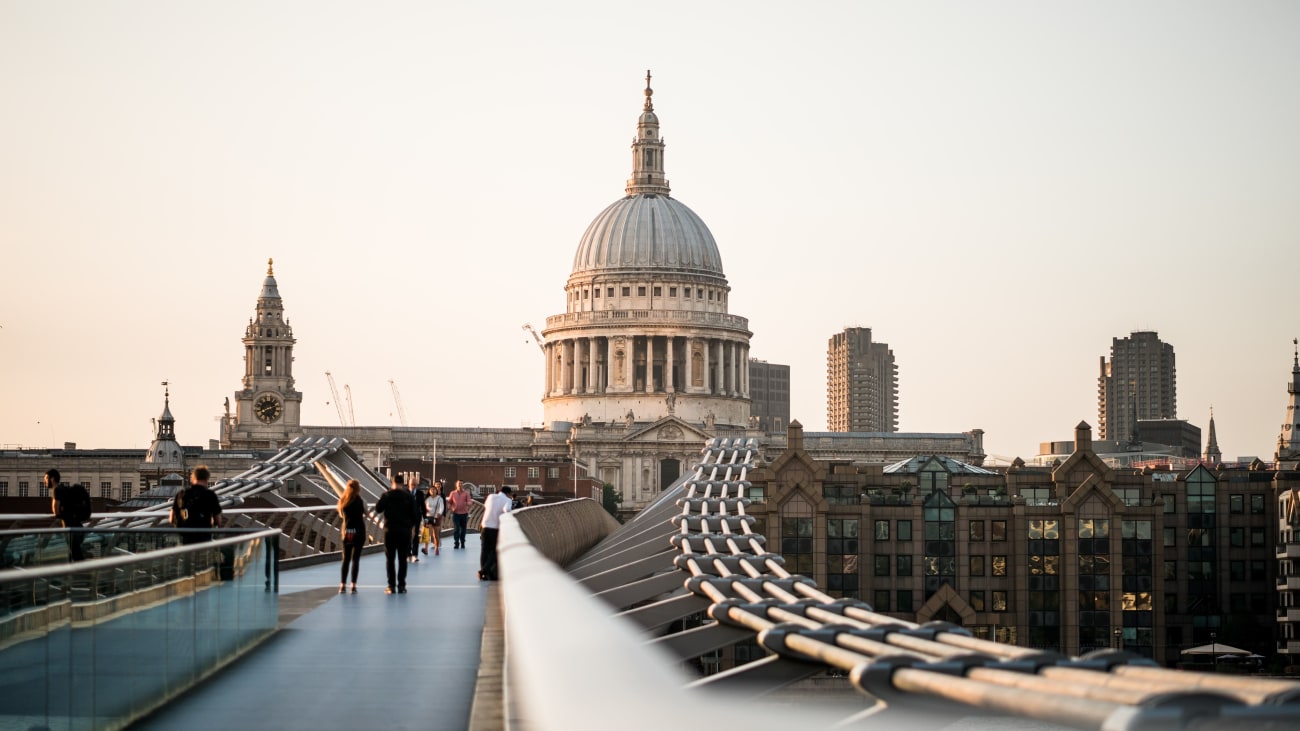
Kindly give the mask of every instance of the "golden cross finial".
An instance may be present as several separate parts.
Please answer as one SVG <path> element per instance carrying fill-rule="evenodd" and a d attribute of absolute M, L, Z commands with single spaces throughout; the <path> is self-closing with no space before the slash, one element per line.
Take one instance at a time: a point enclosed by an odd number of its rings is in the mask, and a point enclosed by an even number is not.
<path fill-rule="evenodd" d="M 268 267 L 267 276 L 273 276 L 273 258 L 268 258 Z"/>
<path fill-rule="evenodd" d="M 645 111 L 653 111 L 652 99 L 653 91 L 651 87 L 651 74 L 650 70 L 647 70 L 646 79 L 645 101 L 644 108 Z"/>

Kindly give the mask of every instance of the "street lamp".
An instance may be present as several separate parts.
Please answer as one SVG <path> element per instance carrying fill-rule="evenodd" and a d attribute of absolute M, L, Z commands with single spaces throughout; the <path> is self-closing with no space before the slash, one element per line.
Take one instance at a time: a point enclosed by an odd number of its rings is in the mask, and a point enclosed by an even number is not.
<path fill-rule="evenodd" d="M 1123 650 L 1123 644 L 1122 629 L 1117 627 L 1113 629 L 1113 648 L 1119 650 Z"/>
<path fill-rule="evenodd" d="M 1211 645 L 1212 649 L 1212 655 L 1216 673 L 1218 669 L 1217 632 L 1211 632 L 1210 634 L 1212 641 Z"/>

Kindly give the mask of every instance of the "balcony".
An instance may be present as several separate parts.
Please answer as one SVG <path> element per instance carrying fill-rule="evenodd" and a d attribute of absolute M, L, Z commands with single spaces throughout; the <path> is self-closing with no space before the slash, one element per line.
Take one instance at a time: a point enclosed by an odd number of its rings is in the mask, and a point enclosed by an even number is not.
<path fill-rule="evenodd" d="M 575 312 L 547 317 L 546 326 L 548 330 L 559 327 L 620 324 L 631 322 L 686 324 L 720 326 L 732 329 L 748 330 L 748 318 L 724 313 L 696 311 L 666 310 L 614 310 Z"/>
<path fill-rule="evenodd" d="M 1277 579 L 1277 590 L 1282 591 L 1300 591 L 1300 576 L 1279 576 Z"/>
<path fill-rule="evenodd" d="M 1285 654 L 1300 655 L 1300 641 L 1296 640 L 1279 640 L 1277 643 L 1277 652 L 1280 654 Z"/>
<path fill-rule="evenodd" d="M 1277 622 L 1300 623 L 1300 608 L 1294 607 L 1279 607 L 1276 611 Z"/>
<path fill-rule="evenodd" d="M 1300 543 L 1291 542 L 1293 543 L 1278 544 L 1276 547 L 1276 559 L 1293 559 L 1300 558 Z"/>

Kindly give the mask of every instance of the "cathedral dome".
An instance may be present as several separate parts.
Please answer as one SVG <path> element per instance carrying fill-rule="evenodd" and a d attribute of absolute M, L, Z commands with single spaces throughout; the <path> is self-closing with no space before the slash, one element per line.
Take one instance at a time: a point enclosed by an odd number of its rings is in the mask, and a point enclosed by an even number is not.
<path fill-rule="evenodd" d="M 665 270 L 723 276 L 723 269 L 719 250 L 711 233 L 700 217 L 684 204 L 666 195 L 656 194 L 633 194 L 615 202 L 597 216 L 583 236 L 574 259 L 572 274 L 594 273 L 598 271 Z"/>

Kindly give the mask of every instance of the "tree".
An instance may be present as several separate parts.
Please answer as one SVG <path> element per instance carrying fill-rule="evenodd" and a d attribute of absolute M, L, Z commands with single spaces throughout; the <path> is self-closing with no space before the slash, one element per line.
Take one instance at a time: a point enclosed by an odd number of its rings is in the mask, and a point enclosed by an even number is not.
<path fill-rule="evenodd" d="M 621 523 L 622 521 L 619 515 L 619 509 L 622 502 L 622 496 L 615 486 L 609 483 L 604 483 L 602 487 L 602 507 Z"/>

